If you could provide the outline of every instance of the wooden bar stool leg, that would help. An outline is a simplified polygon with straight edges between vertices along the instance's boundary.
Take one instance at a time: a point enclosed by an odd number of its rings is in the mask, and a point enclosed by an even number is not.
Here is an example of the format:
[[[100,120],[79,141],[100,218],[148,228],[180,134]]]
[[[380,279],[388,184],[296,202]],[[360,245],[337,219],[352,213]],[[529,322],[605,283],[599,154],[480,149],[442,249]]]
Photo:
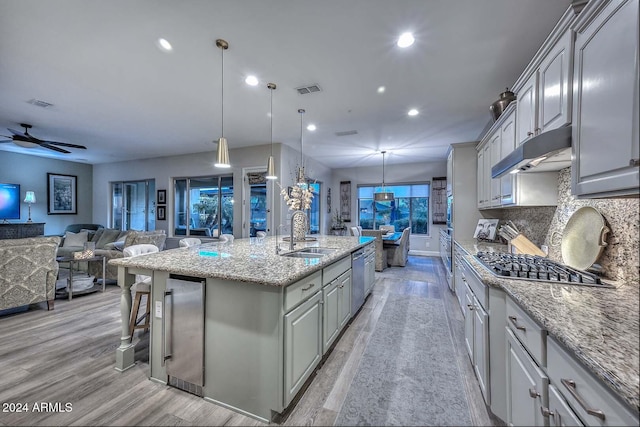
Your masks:
[[[144,327],[144,332],[148,332],[149,331],[150,321],[151,301],[150,297],[150,293],[146,293],[146,309]]]
[[[133,338],[133,333],[135,329],[137,317],[138,312],[141,298],[141,293],[136,292],[132,309],[129,328],[130,328],[129,333],[129,334],[132,340]]]

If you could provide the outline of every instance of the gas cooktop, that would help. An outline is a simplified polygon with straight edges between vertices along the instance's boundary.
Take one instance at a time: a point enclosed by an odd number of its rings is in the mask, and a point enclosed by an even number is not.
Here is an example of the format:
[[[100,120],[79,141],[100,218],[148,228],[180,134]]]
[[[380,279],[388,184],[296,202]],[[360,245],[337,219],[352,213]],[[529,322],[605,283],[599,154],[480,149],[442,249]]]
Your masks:
[[[520,254],[512,254],[500,252],[478,252],[475,258],[494,275],[512,279],[520,279],[591,286],[611,288],[612,286],[601,281],[600,277],[592,273],[575,269],[539,256]]]

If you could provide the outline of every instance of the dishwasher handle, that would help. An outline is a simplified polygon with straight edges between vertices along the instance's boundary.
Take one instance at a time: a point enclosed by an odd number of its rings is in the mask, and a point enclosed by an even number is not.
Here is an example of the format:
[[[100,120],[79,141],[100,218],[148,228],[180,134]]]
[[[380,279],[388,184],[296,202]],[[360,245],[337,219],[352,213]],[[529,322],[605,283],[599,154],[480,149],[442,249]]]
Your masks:
[[[355,261],[363,257],[364,253],[364,251],[362,250],[355,252],[352,255],[352,261]]]

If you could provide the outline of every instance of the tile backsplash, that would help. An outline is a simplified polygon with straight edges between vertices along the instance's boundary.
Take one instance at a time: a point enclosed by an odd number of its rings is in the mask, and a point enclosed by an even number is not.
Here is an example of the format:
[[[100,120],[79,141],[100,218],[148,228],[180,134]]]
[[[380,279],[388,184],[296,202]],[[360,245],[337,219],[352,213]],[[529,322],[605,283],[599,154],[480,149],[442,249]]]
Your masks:
[[[606,239],[608,243],[597,263],[602,266],[605,277],[638,285],[640,280],[640,198],[578,199],[571,195],[571,184],[570,167],[559,171],[558,188],[558,207],[544,207],[509,209],[502,210],[500,219],[513,221],[528,238],[538,245],[544,244],[549,247],[549,258],[556,261],[562,262],[562,258],[560,245],[562,233],[570,217],[575,211],[584,206],[589,206],[598,210],[604,217],[608,226],[611,230]]]

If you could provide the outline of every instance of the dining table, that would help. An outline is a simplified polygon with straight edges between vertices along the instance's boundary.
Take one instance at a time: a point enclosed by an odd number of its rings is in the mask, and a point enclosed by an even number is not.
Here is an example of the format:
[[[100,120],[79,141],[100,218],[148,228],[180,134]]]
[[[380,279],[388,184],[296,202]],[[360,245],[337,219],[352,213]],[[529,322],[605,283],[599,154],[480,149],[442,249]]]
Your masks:
[[[383,235],[382,236],[383,244],[394,244],[401,238],[403,233],[401,232],[392,232],[394,233],[390,233]]]

